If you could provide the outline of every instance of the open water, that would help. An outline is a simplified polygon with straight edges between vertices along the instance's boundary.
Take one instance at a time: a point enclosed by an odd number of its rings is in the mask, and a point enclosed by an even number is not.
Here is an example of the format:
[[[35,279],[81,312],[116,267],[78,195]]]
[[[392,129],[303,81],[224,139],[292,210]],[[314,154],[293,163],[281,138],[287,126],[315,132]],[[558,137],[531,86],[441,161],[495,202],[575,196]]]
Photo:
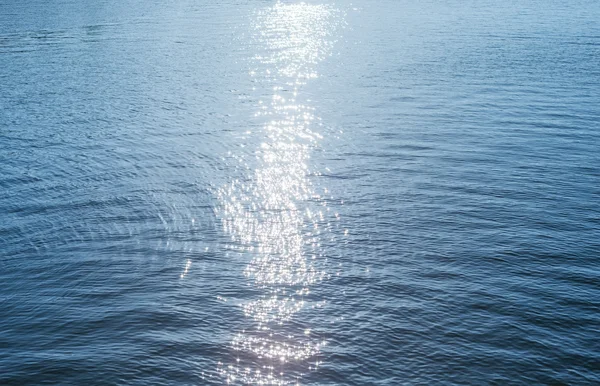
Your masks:
[[[0,385],[466,385],[600,384],[600,5],[597,0],[517,0],[509,2],[464,0],[305,0],[144,1],[0,0]]]

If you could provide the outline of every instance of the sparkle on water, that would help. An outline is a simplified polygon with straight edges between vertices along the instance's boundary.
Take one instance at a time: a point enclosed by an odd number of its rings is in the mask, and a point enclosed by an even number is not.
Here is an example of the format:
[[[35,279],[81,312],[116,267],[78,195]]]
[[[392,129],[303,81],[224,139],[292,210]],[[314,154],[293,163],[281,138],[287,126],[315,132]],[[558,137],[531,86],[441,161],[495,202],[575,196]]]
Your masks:
[[[262,143],[255,151],[257,168],[249,171],[244,181],[235,180],[218,190],[219,207],[218,212],[224,229],[250,257],[244,273],[247,278],[262,294],[260,298],[242,304],[242,311],[247,318],[248,328],[236,334],[231,343],[237,359],[230,365],[221,364],[218,370],[229,383],[282,385],[299,382],[298,375],[286,374],[285,364],[289,362],[302,366],[308,371],[319,366],[307,364],[310,357],[315,357],[326,342],[313,337],[310,328],[305,327],[292,334],[285,324],[306,306],[303,297],[310,292],[310,287],[327,277],[324,263],[326,259],[320,245],[321,238],[331,225],[323,219],[326,205],[310,182],[309,175],[319,173],[311,168],[309,162],[311,150],[318,146],[320,121],[313,107],[297,100],[304,84],[318,76],[316,65],[330,54],[335,41],[335,34],[342,18],[339,10],[327,5],[291,4],[278,3],[255,14],[253,20],[253,41],[260,49],[261,54],[252,58],[251,63],[255,67],[248,72],[255,84],[274,90],[269,100],[261,100],[254,118],[265,121],[258,133]]]

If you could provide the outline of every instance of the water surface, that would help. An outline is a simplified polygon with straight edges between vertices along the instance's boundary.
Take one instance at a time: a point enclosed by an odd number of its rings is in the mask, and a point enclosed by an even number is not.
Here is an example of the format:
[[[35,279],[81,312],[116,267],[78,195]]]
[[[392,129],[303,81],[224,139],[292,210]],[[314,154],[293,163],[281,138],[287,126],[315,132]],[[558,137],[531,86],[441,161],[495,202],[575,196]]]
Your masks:
[[[208,384],[390,385],[407,384],[596,384],[600,382],[600,65],[600,6],[596,1],[517,1],[502,5],[489,1],[281,1],[82,2],[60,0],[19,2],[8,0],[0,5],[0,384],[133,384],[203,385]]]

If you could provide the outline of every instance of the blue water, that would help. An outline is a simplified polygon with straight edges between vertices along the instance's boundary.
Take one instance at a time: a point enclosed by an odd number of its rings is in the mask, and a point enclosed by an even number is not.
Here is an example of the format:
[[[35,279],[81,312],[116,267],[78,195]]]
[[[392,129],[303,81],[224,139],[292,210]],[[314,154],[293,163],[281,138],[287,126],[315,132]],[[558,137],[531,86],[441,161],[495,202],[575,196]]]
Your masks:
[[[461,385],[600,384],[600,22],[600,4],[596,1],[518,0],[510,2],[437,0],[250,1],[25,1],[0,1],[0,385],[260,385]]]

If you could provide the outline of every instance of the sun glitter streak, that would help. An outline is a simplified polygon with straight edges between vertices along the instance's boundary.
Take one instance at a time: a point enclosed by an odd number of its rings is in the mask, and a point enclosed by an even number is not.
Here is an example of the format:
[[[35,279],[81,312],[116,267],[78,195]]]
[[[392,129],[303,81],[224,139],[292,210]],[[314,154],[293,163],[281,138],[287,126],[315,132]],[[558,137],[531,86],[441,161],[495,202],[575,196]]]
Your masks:
[[[311,150],[316,147],[321,136],[315,130],[320,124],[312,106],[298,102],[298,93],[308,80],[317,78],[316,65],[331,53],[335,34],[341,19],[341,12],[329,6],[319,5],[278,3],[256,14],[253,38],[264,50],[253,58],[258,70],[250,72],[258,84],[275,85],[271,99],[260,102],[256,117],[265,121],[260,133],[263,142],[256,152],[258,166],[244,182],[233,181],[218,191],[220,206],[218,210],[224,229],[252,257],[243,274],[264,294],[259,298],[242,305],[243,312],[254,324],[234,337],[232,345],[238,356],[237,363],[217,369],[229,383],[283,385],[298,381],[298,373],[292,381],[282,366],[288,362],[300,363],[316,355],[325,343],[310,335],[311,328],[304,328],[298,332],[286,325],[305,305],[303,297],[310,292],[310,287],[323,279],[326,274],[318,264],[323,255],[320,244],[325,206],[308,179],[310,172],[309,161]]]

